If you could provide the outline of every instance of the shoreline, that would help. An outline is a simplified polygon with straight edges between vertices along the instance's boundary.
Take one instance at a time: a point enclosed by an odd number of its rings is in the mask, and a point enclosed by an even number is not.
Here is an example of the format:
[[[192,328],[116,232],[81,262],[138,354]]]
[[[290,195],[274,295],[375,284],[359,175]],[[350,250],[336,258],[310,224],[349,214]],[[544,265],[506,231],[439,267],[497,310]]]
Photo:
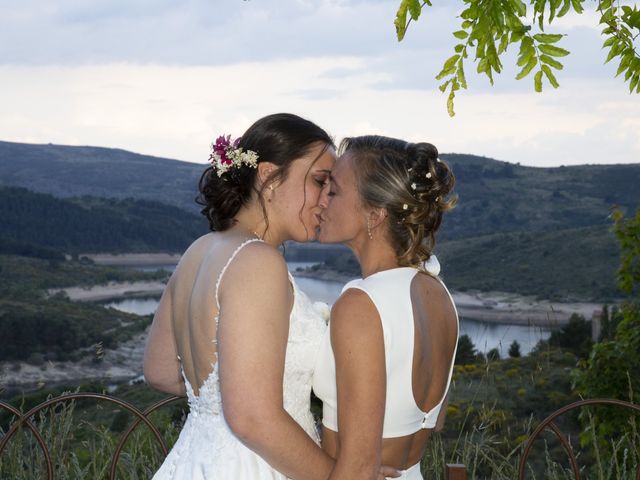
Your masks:
[[[50,388],[66,385],[76,385],[93,381],[103,381],[106,385],[113,384],[120,384],[133,381],[142,375],[142,369],[144,354],[144,348],[149,329],[142,333],[137,334],[114,349],[105,349],[103,358],[96,363],[94,356],[88,355],[79,361],[46,361],[40,365],[33,365],[23,361],[6,361],[0,362],[0,381],[2,388],[0,392],[0,398],[6,398],[13,395],[23,393],[31,393],[43,388]]]
[[[102,380],[108,384],[125,383],[140,378],[142,367],[147,330],[131,338],[115,349],[105,349],[105,357],[96,363],[91,355],[78,362],[48,361],[41,365],[32,365],[25,362],[0,362],[0,381],[5,392],[32,392],[44,387],[83,383],[92,380]],[[594,310],[601,308],[601,304],[590,302],[551,302],[547,300],[539,300],[532,296],[500,292],[453,292],[452,295],[461,319],[506,325],[532,326],[548,329],[559,328],[567,323],[572,313],[583,314],[587,320],[591,319]],[[142,282],[112,282],[108,284],[89,287],[73,287],[49,290],[50,294],[63,291],[72,301],[89,302],[140,297],[159,297],[166,286],[162,281]],[[293,276],[343,284],[352,278],[335,272],[327,271],[293,271]],[[140,258],[136,257],[120,258],[120,265],[137,265]]]
[[[572,314],[577,313],[584,316],[587,320],[591,320],[595,310],[602,309],[602,303],[585,301],[563,302],[556,302],[548,300],[539,300],[535,296],[504,292],[458,291],[451,290],[451,294],[459,314],[461,318],[497,324],[503,324],[523,326],[533,326],[545,328],[557,328],[567,324]],[[293,276],[344,284],[355,277],[328,270],[309,271],[305,269],[292,272]]]
[[[540,300],[533,296],[502,292],[452,291],[451,293],[461,318],[490,323],[555,328],[565,325],[573,313],[577,313],[590,320],[596,310],[600,309],[602,304],[594,302],[554,302],[547,300]],[[48,290],[49,295],[63,291],[72,301],[89,302],[96,302],[119,299],[149,297],[159,297],[165,289],[165,283],[158,281],[143,281],[139,282],[111,282],[106,285],[98,285],[90,287],[71,287]],[[296,277],[343,284],[352,279],[352,277],[333,271],[310,271],[298,270],[291,273]],[[134,264],[140,258],[136,253],[135,258],[119,259],[128,262],[128,266]]]

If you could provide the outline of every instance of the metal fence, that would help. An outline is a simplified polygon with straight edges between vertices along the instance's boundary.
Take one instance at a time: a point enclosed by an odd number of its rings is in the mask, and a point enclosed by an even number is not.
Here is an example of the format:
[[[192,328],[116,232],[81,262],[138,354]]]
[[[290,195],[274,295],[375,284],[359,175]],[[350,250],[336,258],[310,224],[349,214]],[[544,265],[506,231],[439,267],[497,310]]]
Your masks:
[[[109,480],[116,479],[117,465],[124,447],[133,432],[142,424],[148,428],[160,447],[163,456],[167,456],[168,450],[166,443],[157,427],[149,420],[149,415],[164,406],[183,399],[175,396],[164,399],[142,411],[130,403],[112,396],[95,393],[71,393],[49,399],[37,405],[24,413],[7,403],[0,401],[0,409],[13,414],[16,418],[0,440],[0,459],[10,439],[22,428],[27,428],[31,431],[45,459],[47,480],[54,480],[55,476],[53,458],[38,428],[31,419],[44,409],[69,402],[87,399],[114,404],[133,415],[135,419],[131,424],[121,435],[114,451],[111,462]],[[526,442],[518,465],[518,480],[525,480],[526,476],[525,468],[528,459],[535,442],[544,431],[548,429],[557,437],[568,457],[571,468],[576,480],[581,480],[577,457],[567,437],[558,427],[554,420],[568,412],[585,406],[602,405],[612,405],[640,413],[640,405],[613,399],[594,399],[577,401],[559,409],[550,415],[537,426]],[[445,469],[445,479],[450,480],[467,480],[467,471],[463,464],[446,464]],[[640,480],[640,463],[636,468],[636,479]]]

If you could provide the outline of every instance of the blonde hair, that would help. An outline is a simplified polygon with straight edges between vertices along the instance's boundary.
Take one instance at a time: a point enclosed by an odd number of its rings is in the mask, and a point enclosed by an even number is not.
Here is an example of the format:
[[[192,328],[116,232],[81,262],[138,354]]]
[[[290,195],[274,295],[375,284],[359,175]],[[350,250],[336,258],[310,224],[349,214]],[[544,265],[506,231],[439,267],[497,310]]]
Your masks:
[[[359,195],[364,206],[375,208],[385,208],[388,213],[388,237],[396,252],[399,265],[420,267],[431,256],[436,243],[435,235],[440,226],[443,213],[454,207],[458,197],[447,198],[453,189],[455,182],[454,175],[447,164],[439,159],[436,147],[428,143],[411,143],[392,138],[380,136],[362,136],[346,138],[340,143],[340,154],[348,153],[353,163]]]

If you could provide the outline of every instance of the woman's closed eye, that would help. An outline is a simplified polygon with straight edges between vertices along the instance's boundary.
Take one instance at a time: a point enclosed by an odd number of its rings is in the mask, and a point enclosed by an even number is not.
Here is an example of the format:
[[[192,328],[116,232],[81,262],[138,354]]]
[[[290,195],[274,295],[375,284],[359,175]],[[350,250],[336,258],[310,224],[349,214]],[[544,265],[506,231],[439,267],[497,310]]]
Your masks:
[[[329,182],[329,178],[327,177],[317,177],[313,179],[317,184],[319,187],[324,188]]]

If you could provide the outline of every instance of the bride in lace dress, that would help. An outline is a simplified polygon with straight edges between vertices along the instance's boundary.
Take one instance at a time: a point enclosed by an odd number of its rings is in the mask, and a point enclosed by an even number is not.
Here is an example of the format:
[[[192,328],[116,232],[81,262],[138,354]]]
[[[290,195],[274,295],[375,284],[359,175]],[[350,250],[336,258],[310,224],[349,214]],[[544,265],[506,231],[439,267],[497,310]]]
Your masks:
[[[237,142],[221,136],[213,147],[212,164],[201,177],[199,201],[213,231],[195,241],[182,257],[163,294],[151,328],[145,352],[144,373],[148,384],[167,393],[187,396],[190,411],[176,443],[153,479],[174,479],[327,479],[335,462],[318,446],[319,438],[309,409],[312,371],[325,327],[325,314],[298,289],[277,246],[288,240],[303,242],[314,239],[319,222],[319,198],[335,160],[335,150],[330,136],[315,124],[291,114],[276,114],[257,120]]]

